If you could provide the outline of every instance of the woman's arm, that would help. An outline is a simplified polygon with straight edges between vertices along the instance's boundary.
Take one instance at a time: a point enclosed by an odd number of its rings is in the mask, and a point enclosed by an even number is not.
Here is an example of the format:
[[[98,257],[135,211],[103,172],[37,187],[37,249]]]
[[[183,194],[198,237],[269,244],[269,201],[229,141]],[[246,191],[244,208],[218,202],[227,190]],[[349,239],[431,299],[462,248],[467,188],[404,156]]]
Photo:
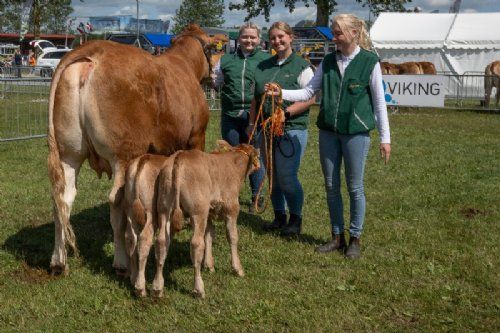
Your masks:
[[[379,63],[377,63],[372,71],[370,79],[370,88],[372,96],[372,102],[374,109],[377,126],[381,140],[380,149],[380,153],[386,164],[389,161],[391,149],[390,144],[390,131],[386,104],[385,99],[385,94],[383,86],[381,68]]]

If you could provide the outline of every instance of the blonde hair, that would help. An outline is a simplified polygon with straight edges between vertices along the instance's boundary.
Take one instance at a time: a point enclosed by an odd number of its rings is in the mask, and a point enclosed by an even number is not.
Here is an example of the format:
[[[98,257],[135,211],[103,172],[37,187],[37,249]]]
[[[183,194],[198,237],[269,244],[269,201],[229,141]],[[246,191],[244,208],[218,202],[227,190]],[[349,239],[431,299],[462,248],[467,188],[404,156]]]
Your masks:
[[[248,29],[252,29],[257,31],[257,34],[260,38],[260,28],[254,23],[250,21],[245,23],[240,27],[239,32],[239,37],[243,32],[244,30]]]
[[[361,47],[368,50],[372,50],[372,44],[366,28],[366,24],[364,20],[352,14],[340,14],[335,16],[332,20],[332,25],[336,23],[344,34],[349,38],[357,43]],[[355,36],[352,35],[350,30],[357,30],[358,34]]]
[[[294,38],[294,34],[292,29],[287,23],[282,21],[278,21],[278,22],[273,23],[269,29],[269,37],[270,35],[272,30],[275,29],[283,31],[287,34],[292,37],[292,39]]]

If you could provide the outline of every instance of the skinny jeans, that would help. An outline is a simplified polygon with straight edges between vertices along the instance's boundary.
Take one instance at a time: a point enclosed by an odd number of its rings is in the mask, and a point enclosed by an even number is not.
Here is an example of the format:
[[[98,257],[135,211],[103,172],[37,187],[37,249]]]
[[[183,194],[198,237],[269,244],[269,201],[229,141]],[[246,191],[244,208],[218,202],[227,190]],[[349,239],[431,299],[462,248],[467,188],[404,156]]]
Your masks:
[[[245,113],[244,116],[237,118],[222,114],[221,119],[221,137],[232,146],[236,146],[243,143],[248,144],[248,136],[246,132],[246,129],[248,125],[248,113]],[[259,187],[263,179],[265,171],[263,160],[261,153],[261,167],[249,176],[251,192],[253,198],[257,195]],[[253,147],[260,148],[260,133],[254,134]]]
[[[273,139],[273,186],[271,196],[271,201],[275,212],[286,213],[286,206],[288,206],[289,213],[302,216],[302,211],[304,199],[304,194],[302,186],[298,178],[298,172],[305,150],[307,144],[308,132],[306,129],[302,130],[286,130],[286,134],[282,137]]]
[[[370,137],[368,132],[359,134],[349,135],[340,134],[325,130],[320,130],[319,135],[319,150],[322,169],[324,177],[327,201],[330,217],[330,221],[332,228],[332,232],[337,235],[344,233],[343,203],[340,188],[340,177],[342,160],[344,161],[345,177],[350,200],[350,223],[349,232],[351,236],[360,238],[363,228],[366,206],[366,202],[364,190],[364,171],[367,157],[370,145]]]

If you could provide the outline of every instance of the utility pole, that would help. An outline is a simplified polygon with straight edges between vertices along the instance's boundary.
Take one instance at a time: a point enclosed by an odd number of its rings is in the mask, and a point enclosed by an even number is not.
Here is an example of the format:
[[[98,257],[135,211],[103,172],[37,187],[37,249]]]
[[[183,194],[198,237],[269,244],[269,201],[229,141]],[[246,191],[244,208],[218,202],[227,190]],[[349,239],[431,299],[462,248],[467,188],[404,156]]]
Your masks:
[[[136,18],[137,24],[136,39],[134,43],[137,47],[141,48],[141,46],[139,38],[139,0],[136,0],[136,6],[137,4],[136,11]]]

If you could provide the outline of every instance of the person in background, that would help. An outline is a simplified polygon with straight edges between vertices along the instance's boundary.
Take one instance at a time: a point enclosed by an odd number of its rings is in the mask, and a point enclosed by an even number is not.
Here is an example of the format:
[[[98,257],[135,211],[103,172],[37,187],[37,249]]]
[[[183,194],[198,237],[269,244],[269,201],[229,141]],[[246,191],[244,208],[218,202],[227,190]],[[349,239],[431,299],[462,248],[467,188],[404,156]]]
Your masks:
[[[303,90],[282,90],[283,99],[291,101],[307,100],[319,90],[322,94],[320,110],[317,122],[319,129],[319,153],[325,184],[332,231],[332,241],[316,248],[316,252],[325,253],[339,250],[344,251],[346,257],[354,259],[359,258],[361,254],[360,238],[363,230],[366,204],[363,180],[366,160],[370,144],[370,130],[377,126],[381,141],[379,149],[382,158],[387,164],[391,153],[389,125],[383,87],[381,69],[378,57],[369,50],[371,44],[363,20],[351,14],[340,14],[333,18],[333,41],[336,45],[337,52],[326,55],[310,83]],[[342,160],[344,161],[346,181],[350,199],[350,237],[347,249],[344,233],[343,203],[340,188],[340,172]],[[277,88],[270,83],[266,88],[269,94],[276,94]]]
[[[307,102],[292,103],[288,102],[283,103],[285,118],[284,128],[285,132],[284,136],[274,138],[272,162],[273,180],[271,198],[275,216],[272,222],[263,226],[265,231],[280,231],[282,236],[299,235],[301,231],[304,194],[302,186],[298,178],[298,170],[307,145],[309,114],[309,106],[313,104],[315,99],[311,96]],[[294,38],[293,31],[287,23],[281,22],[274,22],[269,30],[269,35],[271,46],[275,52],[274,56],[260,63],[257,67],[255,74],[255,93],[250,116],[250,125],[254,124],[257,114],[256,106],[260,106],[266,82],[277,82],[285,89],[297,89],[306,86],[314,74],[310,64],[292,51],[292,43]],[[264,104],[264,118],[271,117],[271,103]],[[288,222],[286,211],[287,205],[290,216]]]
[[[17,77],[20,78],[21,78],[22,57],[22,56],[19,50],[18,49],[15,51],[14,58],[14,64],[16,69]]]
[[[221,134],[223,139],[233,146],[243,143],[248,143],[249,137],[246,131],[249,123],[249,111],[253,95],[254,77],[255,68],[259,62],[269,57],[268,54],[260,50],[259,46],[260,40],[259,36],[260,32],[259,28],[252,22],[248,22],[240,27],[238,41],[238,48],[234,54],[224,54],[214,68],[213,85],[217,88],[221,88]],[[263,162],[261,168],[249,176],[252,195],[252,203],[250,207],[250,212],[254,212],[254,204],[256,200],[260,207],[263,203],[262,197],[257,197],[259,188],[264,176],[264,172]],[[257,147],[259,144],[259,135],[257,135],[254,142]]]

